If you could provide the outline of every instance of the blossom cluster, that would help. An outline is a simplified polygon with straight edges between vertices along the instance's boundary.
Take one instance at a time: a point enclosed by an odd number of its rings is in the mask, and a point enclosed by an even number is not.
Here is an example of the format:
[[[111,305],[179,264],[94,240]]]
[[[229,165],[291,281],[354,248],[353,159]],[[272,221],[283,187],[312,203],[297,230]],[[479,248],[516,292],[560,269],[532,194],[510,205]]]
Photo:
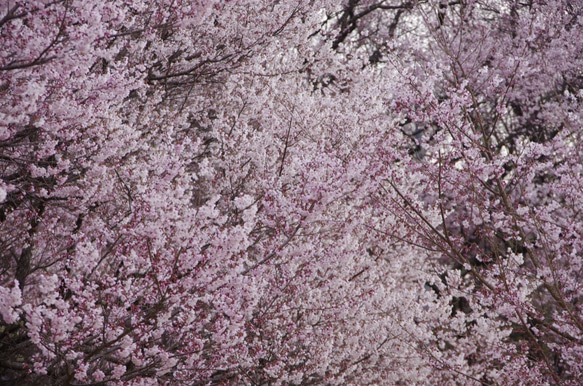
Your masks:
[[[583,72],[583,6],[569,0],[359,1],[63,0],[0,1],[0,381],[24,384],[574,384],[583,383]]]

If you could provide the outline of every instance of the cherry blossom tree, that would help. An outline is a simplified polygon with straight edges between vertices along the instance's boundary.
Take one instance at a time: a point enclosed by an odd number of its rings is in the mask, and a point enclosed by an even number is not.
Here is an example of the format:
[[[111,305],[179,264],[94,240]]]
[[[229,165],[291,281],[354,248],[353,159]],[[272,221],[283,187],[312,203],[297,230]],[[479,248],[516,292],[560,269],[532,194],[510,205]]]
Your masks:
[[[450,384],[579,384],[583,377],[581,289],[582,200],[581,117],[583,50],[580,6],[569,1],[314,1],[54,1],[0,1],[0,321],[0,380],[9,382],[47,384]]]
[[[450,298],[451,314],[447,320],[425,319],[434,336],[434,346],[424,342],[428,358],[439,368],[469,377],[479,383],[580,383],[581,374],[580,240],[580,207],[581,47],[579,35],[581,7],[569,2],[473,2],[404,3],[397,5],[386,2],[350,2],[329,22],[337,27],[327,34],[334,48],[346,55],[361,51],[362,68],[373,66],[392,73],[395,86],[388,94],[389,114],[402,120],[392,126],[401,132],[409,154],[388,153],[376,170],[381,174],[377,195],[385,210],[376,222],[396,214],[404,229],[390,231],[389,237],[435,251],[441,260],[433,264],[440,278],[427,284],[438,296]],[[377,232],[387,232],[387,225],[374,225]],[[386,163],[401,165],[393,170]]]

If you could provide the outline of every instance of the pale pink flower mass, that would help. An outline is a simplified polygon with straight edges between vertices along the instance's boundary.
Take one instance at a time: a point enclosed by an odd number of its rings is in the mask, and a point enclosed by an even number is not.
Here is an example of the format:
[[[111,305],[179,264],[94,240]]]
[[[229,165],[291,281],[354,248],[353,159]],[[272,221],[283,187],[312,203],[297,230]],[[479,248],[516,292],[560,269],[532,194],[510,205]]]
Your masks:
[[[571,0],[514,0],[408,1],[388,0],[242,1],[157,0],[93,1],[0,0],[0,383],[52,385],[95,384],[120,385],[243,384],[579,385],[583,380],[583,5]]]

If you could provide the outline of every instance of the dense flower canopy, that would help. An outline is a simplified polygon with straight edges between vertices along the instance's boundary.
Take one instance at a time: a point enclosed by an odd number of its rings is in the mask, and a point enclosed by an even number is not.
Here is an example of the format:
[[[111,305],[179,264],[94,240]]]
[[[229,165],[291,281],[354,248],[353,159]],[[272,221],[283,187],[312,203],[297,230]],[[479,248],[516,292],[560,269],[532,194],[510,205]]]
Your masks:
[[[583,3],[566,0],[417,0],[274,1],[162,0],[0,0],[0,383],[73,385],[100,384],[476,384],[582,384],[583,376]]]

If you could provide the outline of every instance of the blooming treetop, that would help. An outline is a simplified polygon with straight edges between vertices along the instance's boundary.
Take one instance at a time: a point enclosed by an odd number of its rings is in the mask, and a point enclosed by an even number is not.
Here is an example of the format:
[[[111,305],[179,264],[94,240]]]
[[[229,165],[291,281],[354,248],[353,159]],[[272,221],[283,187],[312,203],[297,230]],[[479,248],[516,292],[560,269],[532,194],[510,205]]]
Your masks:
[[[583,69],[582,6],[568,0],[536,1],[493,0],[404,2],[398,1],[124,1],[0,1],[0,380],[44,384],[538,384],[579,384],[583,378],[583,317],[581,308],[583,165],[581,144]]]

